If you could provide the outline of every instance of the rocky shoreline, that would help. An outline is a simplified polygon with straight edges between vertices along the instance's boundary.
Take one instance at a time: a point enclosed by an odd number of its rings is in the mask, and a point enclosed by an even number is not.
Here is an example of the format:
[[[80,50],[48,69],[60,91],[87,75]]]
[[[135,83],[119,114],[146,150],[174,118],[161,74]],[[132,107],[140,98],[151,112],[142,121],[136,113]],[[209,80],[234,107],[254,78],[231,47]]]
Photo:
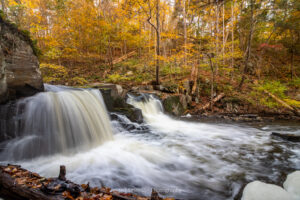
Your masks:
[[[153,87],[139,86],[128,89],[124,89],[121,85],[100,83],[95,83],[86,87],[98,88],[102,93],[108,111],[113,112],[118,112],[126,115],[132,121],[140,123],[143,121],[141,112],[137,109],[126,103],[127,94],[133,94],[138,96],[144,94],[154,95],[161,100],[165,112],[171,116],[178,117],[190,115],[202,119],[210,119],[240,122],[270,122],[279,120],[288,121],[300,121],[300,116],[295,115],[294,113],[281,111],[277,112],[269,112],[265,110],[253,112],[248,112],[248,110],[242,110],[235,104],[228,106],[236,108],[227,110],[228,104],[227,100],[216,103],[214,111],[197,109],[197,106],[204,104],[194,102],[191,96],[183,94],[171,93],[164,90],[152,90]]]

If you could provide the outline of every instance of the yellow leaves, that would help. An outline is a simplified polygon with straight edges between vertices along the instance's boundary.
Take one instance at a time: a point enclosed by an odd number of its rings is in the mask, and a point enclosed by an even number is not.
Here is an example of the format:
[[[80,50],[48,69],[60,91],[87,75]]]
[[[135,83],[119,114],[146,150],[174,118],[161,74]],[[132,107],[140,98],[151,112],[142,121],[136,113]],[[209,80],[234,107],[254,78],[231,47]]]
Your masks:
[[[59,73],[66,74],[67,72],[64,66],[63,66],[52,64],[41,63],[40,66],[40,68],[43,70],[47,70],[45,69],[50,70],[52,70],[56,72],[57,73]]]
[[[293,99],[289,99],[287,98],[283,100],[285,101],[285,102],[291,106],[293,106],[299,108],[300,108],[300,101],[295,100]]]
[[[16,6],[20,4],[16,1],[14,0],[8,0],[8,5],[11,6]]]
[[[64,78],[67,74],[67,69],[63,66],[47,63],[41,63],[40,66],[41,72],[42,70],[43,77],[43,81],[46,83],[50,83],[59,81]]]

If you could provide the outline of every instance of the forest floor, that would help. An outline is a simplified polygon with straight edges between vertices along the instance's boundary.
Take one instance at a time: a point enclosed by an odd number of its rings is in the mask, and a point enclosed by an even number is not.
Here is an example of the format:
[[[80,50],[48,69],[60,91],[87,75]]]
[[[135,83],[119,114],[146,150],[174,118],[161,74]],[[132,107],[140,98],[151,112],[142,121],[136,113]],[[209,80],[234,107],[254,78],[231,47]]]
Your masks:
[[[192,101],[188,107],[188,113],[214,115],[219,114],[223,115],[252,113],[269,116],[271,115],[290,116],[294,115],[292,108],[299,111],[300,107],[300,77],[293,80],[285,79],[276,80],[272,77],[259,79],[253,75],[248,75],[242,88],[238,87],[242,76],[237,70],[232,72],[220,69],[215,77],[214,92],[214,96],[224,93],[226,96],[214,104],[213,111],[209,108],[204,110],[199,110],[200,106],[206,104],[210,101],[211,93],[211,73],[209,68],[199,67],[197,79],[197,89],[193,92],[190,84],[191,68],[175,67],[165,64],[160,69],[160,77],[161,85],[177,94],[183,94],[192,96]],[[155,66],[148,66],[146,60],[140,59],[134,57],[125,60],[114,65],[113,67],[105,65],[100,65],[96,63],[80,63],[72,64],[72,67],[64,68],[48,65],[41,65],[45,83],[58,84],[81,87],[91,85],[96,82],[111,83],[118,84],[128,90],[137,86],[151,86],[153,82],[155,74]],[[278,102],[276,98],[283,101]],[[271,95],[275,95],[275,100]],[[286,108],[290,105],[290,109]],[[283,105],[282,102],[287,105]]]

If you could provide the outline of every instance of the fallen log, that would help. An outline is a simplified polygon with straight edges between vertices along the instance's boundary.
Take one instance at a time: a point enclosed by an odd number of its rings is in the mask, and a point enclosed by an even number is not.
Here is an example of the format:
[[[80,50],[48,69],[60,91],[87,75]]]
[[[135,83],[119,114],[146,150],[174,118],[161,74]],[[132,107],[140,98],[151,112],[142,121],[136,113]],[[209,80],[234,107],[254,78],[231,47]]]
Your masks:
[[[0,196],[6,199],[19,200],[28,199],[53,200],[57,200],[64,199],[63,196],[59,195],[48,195],[41,191],[40,188],[42,187],[42,183],[47,180],[35,174],[28,171],[26,171],[19,167],[19,166],[10,165],[6,167],[2,166],[1,165],[0,184]],[[27,185],[25,179],[20,178],[22,177],[31,178],[32,183],[31,188],[28,183]]]
[[[215,103],[222,99],[225,95],[226,94],[222,93],[220,94],[216,97],[213,99],[212,103],[214,104]],[[209,108],[211,103],[211,102],[208,102],[208,103],[204,105],[204,106],[199,109],[201,110],[205,110]]]
[[[264,92],[265,93],[270,97],[272,98],[277,102],[291,111],[297,116],[300,116],[298,109],[295,108],[289,105],[285,102],[274,95],[266,90],[263,90]]]
[[[124,55],[124,56],[118,58],[113,60],[112,63],[114,65],[119,63],[123,61],[136,54],[136,53],[137,52],[133,51],[129,53]]]
[[[0,197],[10,200],[22,200],[26,199],[35,200],[62,200],[66,199],[71,200],[130,200],[140,200],[161,199],[153,189],[151,197],[146,197],[135,195],[131,193],[120,193],[116,191],[111,191],[111,189],[106,187],[98,188],[92,188],[87,184],[78,185],[70,181],[65,179],[66,171],[65,166],[61,166],[59,176],[58,178],[45,178],[35,173],[33,173],[16,165],[9,165],[5,166],[0,166]]]
[[[272,132],[271,136],[274,136],[282,138],[282,139],[294,142],[300,142],[300,135],[288,134],[280,133],[276,132]]]

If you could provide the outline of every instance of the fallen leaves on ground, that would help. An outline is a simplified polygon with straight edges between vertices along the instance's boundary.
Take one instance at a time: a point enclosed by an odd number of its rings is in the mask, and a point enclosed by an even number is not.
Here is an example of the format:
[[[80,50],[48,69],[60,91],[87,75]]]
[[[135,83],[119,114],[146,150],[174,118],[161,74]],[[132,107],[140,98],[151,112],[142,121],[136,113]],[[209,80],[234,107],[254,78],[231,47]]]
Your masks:
[[[9,174],[14,180],[14,183],[19,185],[23,187],[27,187],[29,189],[39,190],[49,195],[55,195],[60,196],[64,199],[69,200],[112,200],[116,199],[133,200],[150,200],[152,197],[144,197],[132,194],[133,193],[123,193],[115,191],[111,191],[111,189],[106,187],[99,188],[97,187],[92,188],[87,184],[78,185],[69,181],[63,181],[56,178],[45,178],[36,173],[33,173],[25,169],[21,168],[21,166],[15,165],[10,165],[6,166],[1,166],[2,172]],[[175,200],[170,198],[166,198],[163,200]]]

